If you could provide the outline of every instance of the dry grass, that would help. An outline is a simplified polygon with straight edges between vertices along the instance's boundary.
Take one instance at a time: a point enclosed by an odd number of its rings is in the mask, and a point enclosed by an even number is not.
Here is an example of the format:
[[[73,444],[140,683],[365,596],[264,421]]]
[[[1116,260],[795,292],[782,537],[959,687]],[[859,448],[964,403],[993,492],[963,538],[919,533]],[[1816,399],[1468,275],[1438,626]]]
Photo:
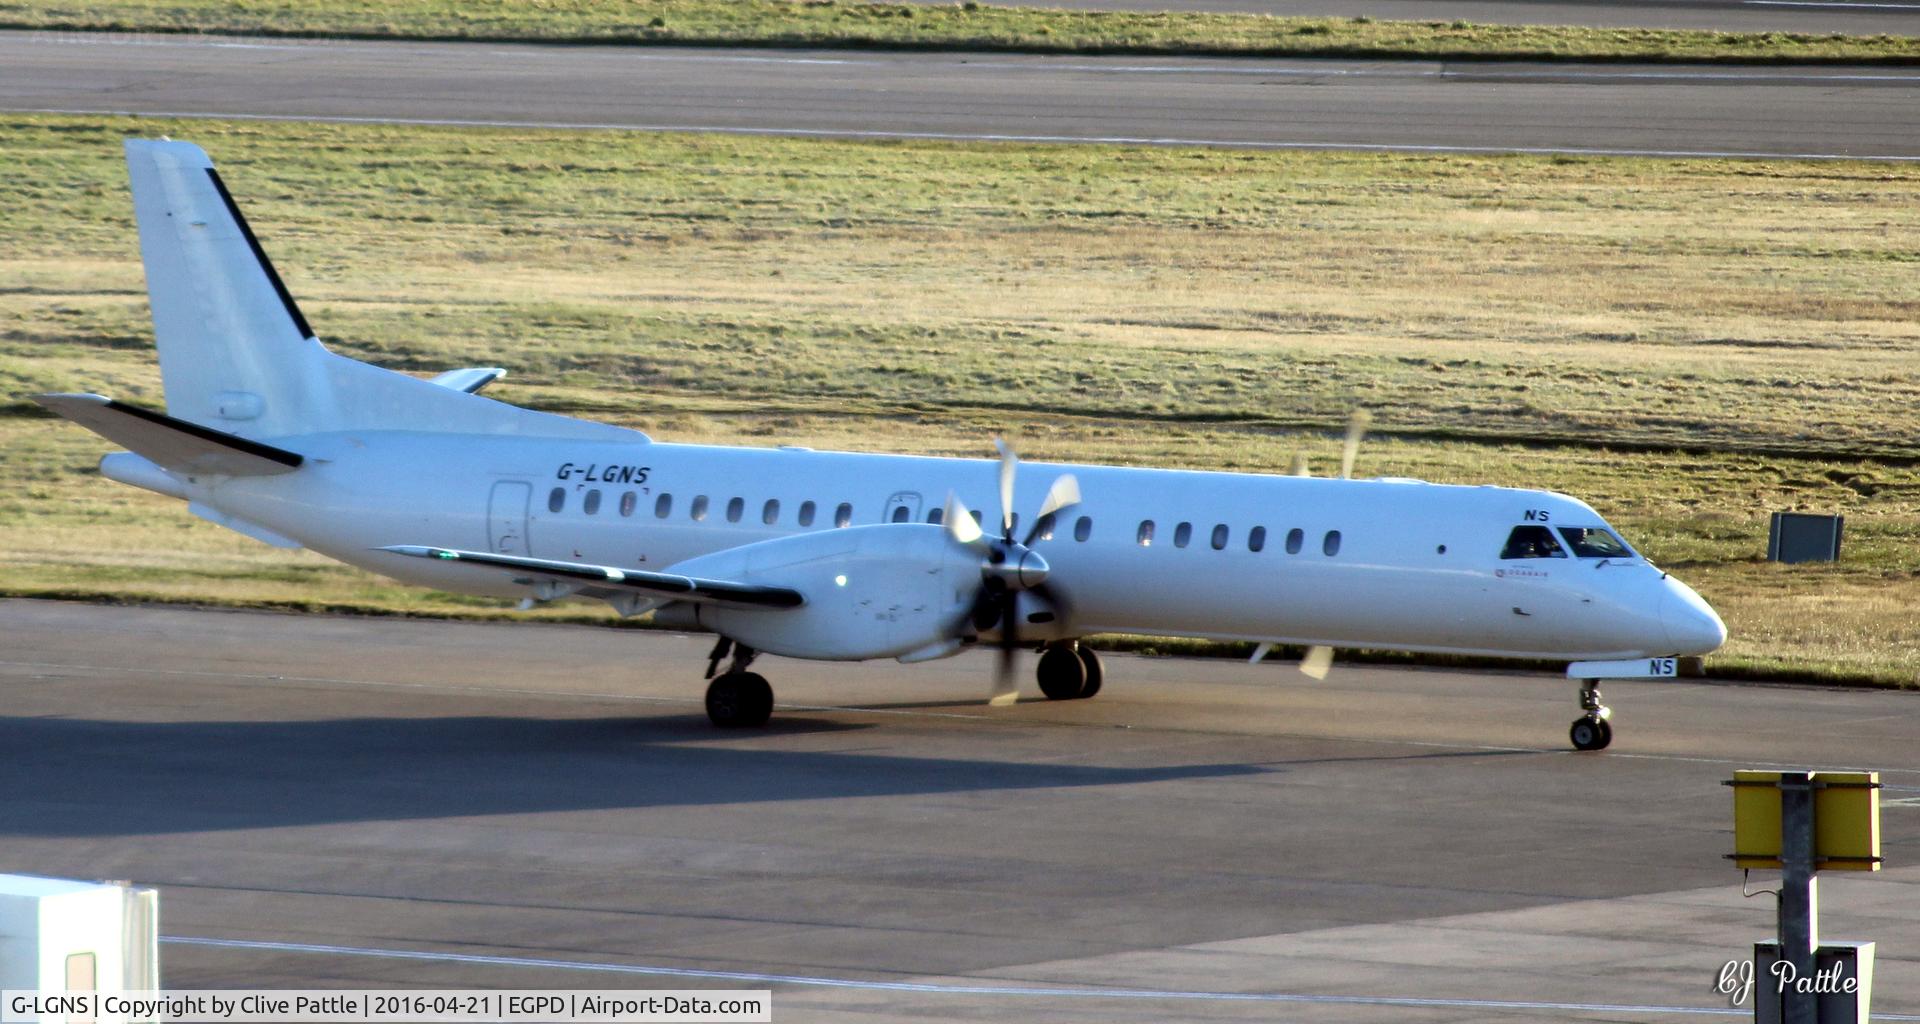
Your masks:
[[[1723,667],[1915,682],[1914,617],[1901,612],[1920,584],[1920,293],[1912,282],[1920,220],[1920,171],[1872,165],[1382,156],[732,139],[681,136],[142,122],[207,144],[314,323],[343,351],[411,370],[494,363],[513,368],[503,398],[638,425],[664,438],[979,454],[987,431],[1016,427],[1030,456],[1278,471],[1303,446],[1328,466],[1347,410],[1368,405],[1384,437],[1364,454],[1364,472],[1553,487],[1585,497],[1720,606],[1735,631]],[[0,412],[0,591],[490,615],[495,606],[399,589],[304,553],[288,556],[190,519],[172,502],[105,484],[91,468],[103,446],[79,430],[33,417],[25,393],[86,388],[159,403],[117,139],[131,122],[19,117],[0,126],[9,175],[0,190]],[[1767,512],[1782,507],[1847,513],[1848,559],[1833,567],[1789,569],[1761,562]]]

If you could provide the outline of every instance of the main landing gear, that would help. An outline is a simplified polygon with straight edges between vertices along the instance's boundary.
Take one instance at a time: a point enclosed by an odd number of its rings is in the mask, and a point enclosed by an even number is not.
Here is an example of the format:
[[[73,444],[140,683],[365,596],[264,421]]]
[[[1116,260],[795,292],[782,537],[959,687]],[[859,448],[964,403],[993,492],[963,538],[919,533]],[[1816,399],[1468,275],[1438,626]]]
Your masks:
[[[1580,702],[1585,715],[1573,722],[1569,735],[1573,746],[1579,751],[1597,751],[1605,748],[1611,743],[1612,731],[1610,723],[1611,709],[1601,703],[1602,697],[1596,679],[1581,679]]]
[[[1037,680],[1042,693],[1052,700],[1085,699],[1098,693],[1103,683],[1103,669],[1096,653],[1076,640],[1049,642],[1044,649],[1036,669]]]
[[[744,645],[737,645],[723,636],[711,652],[707,675],[710,680],[705,699],[707,713],[713,725],[723,728],[755,727],[765,725],[769,720],[774,701],[770,685],[764,677],[745,670],[759,653]],[[716,676],[719,664],[730,652],[733,658],[726,672]]]

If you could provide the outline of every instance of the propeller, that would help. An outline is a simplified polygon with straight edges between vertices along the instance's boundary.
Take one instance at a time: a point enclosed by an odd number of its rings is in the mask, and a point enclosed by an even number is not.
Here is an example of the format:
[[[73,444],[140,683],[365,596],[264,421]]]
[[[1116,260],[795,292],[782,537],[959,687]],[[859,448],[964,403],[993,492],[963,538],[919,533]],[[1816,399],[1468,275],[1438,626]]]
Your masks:
[[[1356,409],[1349,418],[1341,460],[1339,479],[1351,479],[1360,444],[1371,421],[1371,415],[1366,409]],[[1308,648],[1298,667],[1301,673],[1315,680],[1324,680],[1331,670],[1334,653],[1333,647],[1315,645]],[[1303,454],[1295,453],[1288,474],[1300,477],[1311,476],[1307,460]],[[1253,661],[1257,662],[1264,657],[1270,645],[1262,645],[1255,653]]]
[[[1064,608],[1064,599],[1046,583],[1050,566],[1032,547],[1057,513],[1081,502],[1077,480],[1070,474],[1055,479],[1024,538],[1015,539],[1014,490],[1019,461],[1011,446],[996,437],[995,445],[1000,454],[997,482],[1001,506],[999,538],[989,536],[957,496],[950,494],[942,519],[952,540],[980,554],[982,583],[968,612],[968,622],[977,634],[999,627],[999,653],[989,704],[1004,707],[1018,698],[1013,673],[1015,654],[1019,646],[1021,594],[1031,594],[1058,612]]]
[[[1371,421],[1371,415],[1366,409],[1356,409],[1350,417],[1342,455],[1340,479],[1350,479],[1360,443]]]

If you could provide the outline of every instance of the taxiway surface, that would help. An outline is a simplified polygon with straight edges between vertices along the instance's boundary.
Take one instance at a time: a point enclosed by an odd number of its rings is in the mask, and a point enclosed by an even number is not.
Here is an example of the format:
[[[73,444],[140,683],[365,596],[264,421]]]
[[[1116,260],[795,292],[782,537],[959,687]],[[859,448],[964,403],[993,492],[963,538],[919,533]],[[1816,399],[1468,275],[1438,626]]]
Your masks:
[[[1682,682],[1610,685],[1618,729],[1614,750],[1595,755],[1564,750],[1573,685],[1541,675],[1345,667],[1318,684],[1281,665],[1108,656],[1108,687],[1096,700],[985,709],[986,655],[912,667],[761,661],[784,704],[767,730],[712,731],[698,706],[706,638],[589,627],[344,618],[0,601],[0,748],[5,765],[0,870],[155,883],[161,888],[169,987],[772,987],[776,1019],[1291,1020],[1337,1021],[1660,1020],[1740,1015],[1708,990],[1714,974],[1772,926],[1769,901],[1741,899],[1739,875],[1728,866],[1731,770],[1773,764],[1883,770],[1888,872],[1823,881],[1824,935],[1880,941],[1877,1015],[1920,1019],[1920,784],[1920,694]]]
[[[1920,159],[1920,134],[1913,131],[1920,69],[1885,67],[1730,67],[1249,60],[401,43],[135,39],[83,34],[0,33],[0,110],[247,117],[453,125],[704,131],[866,138],[1152,143],[1257,147],[1685,156],[1767,156]]]

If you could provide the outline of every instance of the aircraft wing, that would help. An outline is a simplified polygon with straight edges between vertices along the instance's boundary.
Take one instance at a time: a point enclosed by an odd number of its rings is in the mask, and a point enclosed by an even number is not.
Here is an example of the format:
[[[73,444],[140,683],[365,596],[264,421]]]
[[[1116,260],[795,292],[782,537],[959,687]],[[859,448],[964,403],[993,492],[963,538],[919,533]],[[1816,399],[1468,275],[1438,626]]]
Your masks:
[[[299,454],[96,394],[42,394],[32,399],[51,411],[109,439],[167,469],[185,473],[248,476],[285,474],[299,468],[305,459]]]
[[[394,545],[378,549],[400,555],[454,561],[491,568],[518,580],[559,582],[574,585],[572,592],[590,596],[629,594],[661,602],[682,601],[740,608],[781,609],[797,607],[805,603],[803,595],[790,588],[686,576],[679,574],[628,569],[519,556],[412,545]]]

